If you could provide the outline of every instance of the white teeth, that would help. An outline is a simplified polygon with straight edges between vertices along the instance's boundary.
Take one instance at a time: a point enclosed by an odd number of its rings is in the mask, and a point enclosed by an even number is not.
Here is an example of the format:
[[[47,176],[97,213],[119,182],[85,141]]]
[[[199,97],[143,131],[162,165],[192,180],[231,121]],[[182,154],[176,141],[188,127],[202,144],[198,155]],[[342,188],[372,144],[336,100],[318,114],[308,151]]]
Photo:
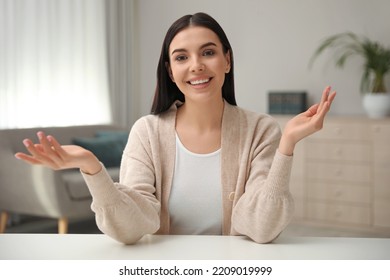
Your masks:
[[[210,79],[204,79],[202,80],[190,81],[190,84],[193,85],[197,85],[209,82]]]

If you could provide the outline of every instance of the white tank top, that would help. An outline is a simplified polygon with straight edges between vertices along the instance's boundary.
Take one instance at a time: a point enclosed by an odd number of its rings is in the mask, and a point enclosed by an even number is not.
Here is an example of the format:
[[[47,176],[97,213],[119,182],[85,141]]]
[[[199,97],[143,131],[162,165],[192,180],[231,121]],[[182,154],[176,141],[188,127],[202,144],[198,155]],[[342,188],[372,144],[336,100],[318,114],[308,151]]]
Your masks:
[[[222,235],[222,197],[221,176],[220,149],[214,152],[207,154],[197,154],[187,150],[176,134],[176,157],[174,173],[169,203],[170,221],[170,234],[200,235]]]

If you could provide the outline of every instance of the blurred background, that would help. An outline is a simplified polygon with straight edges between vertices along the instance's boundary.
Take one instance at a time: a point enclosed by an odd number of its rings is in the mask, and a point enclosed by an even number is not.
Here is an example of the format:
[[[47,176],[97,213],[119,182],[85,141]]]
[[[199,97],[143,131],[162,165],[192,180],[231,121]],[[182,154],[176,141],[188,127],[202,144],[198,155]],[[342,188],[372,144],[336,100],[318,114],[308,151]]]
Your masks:
[[[183,15],[204,12],[208,13],[220,23],[229,38],[234,52],[235,66],[236,100],[241,107],[261,113],[268,113],[268,92],[306,92],[308,105],[317,102],[325,86],[330,85],[339,93],[329,115],[355,120],[359,124],[365,116],[359,87],[364,61],[358,57],[349,60],[344,69],[335,68],[331,55],[325,52],[310,68],[308,63],[314,52],[325,37],[348,31],[368,37],[390,47],[390,0],[299,0],[295,1],[273,0],[199,0],[195,1],[177,0],[0,0],[0,130],[58,126],[70,126],[104,124],[119,126],[129,130],[137,118],[149,113],[155,86],[157,64],[165,32],[174,21]],[[367,207],[370,220],[361,227],[360,221],[348,228],[342,219],[327,223],[325,218],[319,222],[307,224],[307,209],[302,211],[297,220],[303,222],[291,225],[287,231],[293,234],[328,235],[388,236],[390,224],[380,225],[380,231],[372,230],[375,213],[375,176],[370,173],[369,182],[360,183],[368,187],[369,201],[351,202],[355,205]],[[56,221],[11,212],[7,232],[57,232]],[[98,232],[93,220],[81,221],[74,219],[68,232]],[[305,189],[298,193],[298,202],[307,201],[308,196]],[[369,158],[367,169],[371,170],[372,158]],[[306,168],[307,162],[295,168]],[[384,83],[390,88],[388,76]],[[280,122],[283,127],[285,119],[281,118]]]

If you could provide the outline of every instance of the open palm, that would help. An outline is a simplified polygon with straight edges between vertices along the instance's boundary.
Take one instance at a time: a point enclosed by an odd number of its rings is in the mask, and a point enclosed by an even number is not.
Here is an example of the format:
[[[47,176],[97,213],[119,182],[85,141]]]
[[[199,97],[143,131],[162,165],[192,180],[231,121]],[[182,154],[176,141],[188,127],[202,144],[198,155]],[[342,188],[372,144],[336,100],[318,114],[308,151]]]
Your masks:
[[[287,122],[283,134],[281,141],[280,150],[286,154],[292,154],[295,144],[304,138],[322,129],[324,121],[326,115],[330,109],[332,103],[336,95],[335,91],[331,92],[331,87],[326,87],[322,94],[321,102],[312,106],[306,111],[296,116]]]
[[[23,142],[30,154],[22,153],[16,153],[15,157],[24,161],[30,164],[39,164],[56,170],[74,168],[80,168],[82,169],[93,164],[96,168],[99,163],[96,157],[89,151],[79,146],[73,145],[60,145],[58,141],[52,136],[47,136],[42,132],[38,132],[39,143],[35,144],[29,139],[25,139]]]

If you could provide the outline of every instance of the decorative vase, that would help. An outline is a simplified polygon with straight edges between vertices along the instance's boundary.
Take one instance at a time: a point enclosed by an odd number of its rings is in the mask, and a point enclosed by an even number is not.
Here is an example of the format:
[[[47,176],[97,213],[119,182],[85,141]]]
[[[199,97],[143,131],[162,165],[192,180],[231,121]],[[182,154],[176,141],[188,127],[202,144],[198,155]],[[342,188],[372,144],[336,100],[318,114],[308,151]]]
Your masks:
[[[362,104],[363,102],[363,107],[367,113],[368,117],[376,119],[380,118],[384,118],[390,115],[390,94],[388,93],[366,93],[363,97]]]

